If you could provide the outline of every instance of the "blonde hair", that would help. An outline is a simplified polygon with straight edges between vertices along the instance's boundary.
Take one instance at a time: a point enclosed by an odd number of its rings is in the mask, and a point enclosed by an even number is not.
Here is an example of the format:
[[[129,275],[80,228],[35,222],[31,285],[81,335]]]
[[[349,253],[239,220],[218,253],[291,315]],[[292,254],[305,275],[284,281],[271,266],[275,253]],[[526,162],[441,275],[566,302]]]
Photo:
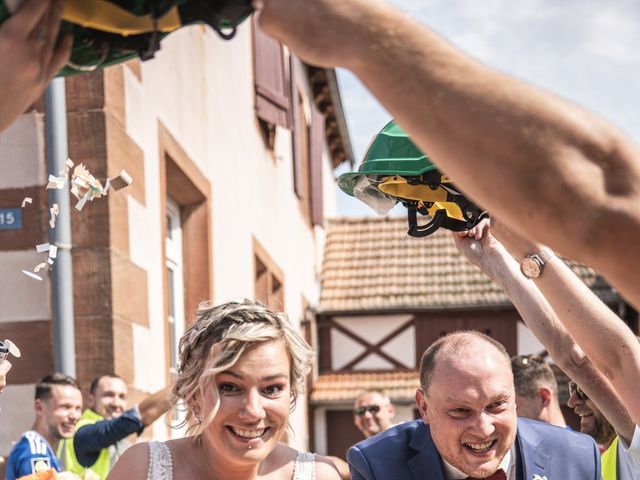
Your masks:
[[[208,388],[217,391],[214,381],[216,375],[232,367],[247,350],[258,343],[276,340],[282,341],[287,351],[290,361],[291,409],[295,407],[297,395],[303,391],[305,375],[309,372],[314,352],[289,321],[286,314],[271,311],[262,304],[246,299],[213,306],[207,302],[200,305],[196,313],[196,320],[187,330],[182,337],[179,344],[180,359],[173,391],[174,397],[174,408],[178,401],[183,400],[186,413],[185,419],[177,427],[189,425],[188,433],[200,434],[213,419],[217,411],[218,400],[212,411],[207,413],[205,418],[200,420],[193,408],[193,402],[199,393],[203,399]],[[198,422],[191,422],[195,417]]]

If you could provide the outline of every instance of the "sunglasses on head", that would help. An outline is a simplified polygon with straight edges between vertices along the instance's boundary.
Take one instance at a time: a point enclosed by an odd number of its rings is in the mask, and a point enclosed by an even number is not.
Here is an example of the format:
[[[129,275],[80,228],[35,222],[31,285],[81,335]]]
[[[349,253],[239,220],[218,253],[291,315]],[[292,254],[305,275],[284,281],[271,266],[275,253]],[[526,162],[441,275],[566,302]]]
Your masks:
[[[568,386],[569,390],[569,394],[571,395],[575,394],[580,401],[585,401],[589,398],[585,393],[575,382],[571,381],[569,381]]]
[[[380,410],[381,407],[378,405],[369,405],[367,406],[362,406],[358,407],[353,410],[354,415],[359,416],[363,416],[368,412],[372,414],[377,414]]]
[[[519,355],[511,358],[512,365],[513,367],[522,369],[527,368],[533,367],[545,363],[545,359],[537,355]]]

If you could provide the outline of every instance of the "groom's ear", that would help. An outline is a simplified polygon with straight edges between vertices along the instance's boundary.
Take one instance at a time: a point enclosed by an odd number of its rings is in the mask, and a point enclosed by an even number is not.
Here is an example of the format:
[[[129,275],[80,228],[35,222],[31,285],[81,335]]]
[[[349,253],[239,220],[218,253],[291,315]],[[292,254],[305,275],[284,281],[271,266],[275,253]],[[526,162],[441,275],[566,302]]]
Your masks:
[[[427,400],[426,395],[422,388],[417,388],[415,395],[415,400],[421,417],[426,424],[429,424],[428,410],[427,405]]]

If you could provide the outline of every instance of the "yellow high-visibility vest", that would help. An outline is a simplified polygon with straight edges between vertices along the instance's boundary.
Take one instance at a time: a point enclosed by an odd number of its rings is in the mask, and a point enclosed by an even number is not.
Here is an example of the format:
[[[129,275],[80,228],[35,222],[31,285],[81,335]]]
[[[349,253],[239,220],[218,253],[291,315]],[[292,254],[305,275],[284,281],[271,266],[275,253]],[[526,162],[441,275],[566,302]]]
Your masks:
[[[64,462],[65,469],[83,478],[88,470],[92,471],[94,475],[89,475],[89,479],[98,476],[101,480],[105,480],[111,468],[110,452],[108,448],[102,449],[99,454],[97,461],[94,464],[87,468],[81,465],[76,456],[73,442],[75,434],[81,427],[95,423],[104,419],[104,418],[90,409],[86,409],[83,413],[81,418],[75,426],[74,436],[59,443],[57,455],[60,460]]]
[[[616,436],[609,448],[603,453],[601,458],[602,472],[602,480],[617,480],[617,458],[618,436]]]

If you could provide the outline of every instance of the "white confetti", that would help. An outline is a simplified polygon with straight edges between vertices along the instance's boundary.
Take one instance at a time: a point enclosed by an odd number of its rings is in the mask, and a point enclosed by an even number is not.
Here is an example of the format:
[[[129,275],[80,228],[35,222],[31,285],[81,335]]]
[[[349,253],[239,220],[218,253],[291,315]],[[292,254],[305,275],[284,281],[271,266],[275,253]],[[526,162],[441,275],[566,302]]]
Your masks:
[[[28,276],[37,280],[41,281],[44,279],[38,275],[29,271],[23,270],[21,272]]]
[[[28,204],[32,204],[32,198],[30,197],[25,197],[22,202],[21,207],[22,208],[23,208]]]
[[[58,247],[54,245],[51,245],[49,249],[49,258],[55,259],[57,256],[57,251]]]
[[[36,249],[38,253],[41,253],[49,251],[50,247],[50,244],[48,243],[43,243],[45,244],[40,244],[36,246]]]
[[[116,191],[129,186],[132,182],[132,177],[124,170],[122,170],[119,175],[119,176],[109,180],[112,189]]]
[[[10,340],[5,338],[4,342],[5,346],[7,346],[9,351],[13,356],[17,358],[21,357],[21,353],[19,348]]]
[[[38,273],[41,269],[46,268],[48,264],[45,262],[39,264],[33,269],[34,273]]]
[[[46,187],[46,189],[63,189],[65,186],[67,181],[66,178],[62,177],[57,177],[53,175],[49,175],[48,183]]]
[[[56,203],[54,203],[50,210],[51,217],[49,222],[50,226],[51,229],[55,228],[56,222],[56,218],[59,214],[59,205]]]
[[[75,207],[78,211],[81,211],[89,198],[89,193],[88,191],[86,195],[79,200]]]

